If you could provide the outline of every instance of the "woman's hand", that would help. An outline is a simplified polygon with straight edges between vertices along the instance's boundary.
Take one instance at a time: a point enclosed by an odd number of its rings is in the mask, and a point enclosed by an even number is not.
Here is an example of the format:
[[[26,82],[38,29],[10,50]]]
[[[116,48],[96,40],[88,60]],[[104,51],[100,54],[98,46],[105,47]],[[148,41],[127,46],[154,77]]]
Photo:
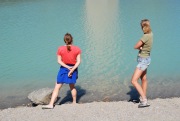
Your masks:
[[[139,40],[134,47],[134,49],[137,49],[142,50],[140,48],[142,47],[144,43],[140,40]]]
[[[77,60],[76,64],[71,68],[68,70],[70,70],[68,74],[68,77],[71,77],[73,72],[74,72],[74,71],[79,65],[81,61],[81,55],[79,55],[81,54],[77,55],[76,61]]]
[[[70,71],[73,67],[72,66],[68,66],[68,68]]]
[[[68,77],[71,77],[73,72],[75,71],[71,68],[68,74]]]
[[[73,72],[73,67],[72,66],[68,66],[69,71],[70,70],[68,74],[68,77],[71,77]]]

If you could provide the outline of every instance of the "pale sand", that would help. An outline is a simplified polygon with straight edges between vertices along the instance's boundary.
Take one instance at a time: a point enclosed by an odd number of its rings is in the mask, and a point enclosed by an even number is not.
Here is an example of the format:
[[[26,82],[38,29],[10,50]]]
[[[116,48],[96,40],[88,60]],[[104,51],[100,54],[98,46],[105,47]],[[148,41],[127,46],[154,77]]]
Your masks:
[[[123,101],[115,102],[96,102],[81,104],[74,104],[76,105],[70,104],[56,105],[54,109],[45,109],[43,110],[41,105],[40,105],[36,107],[27,107],[11,108],[0,111],[0,121],[180,121],[180,98],[173,98],[169,99],[162,99],[148,100],[151,105],[150,107],[142,108],[138,108],[138,103],[135,104],[135,103]]]

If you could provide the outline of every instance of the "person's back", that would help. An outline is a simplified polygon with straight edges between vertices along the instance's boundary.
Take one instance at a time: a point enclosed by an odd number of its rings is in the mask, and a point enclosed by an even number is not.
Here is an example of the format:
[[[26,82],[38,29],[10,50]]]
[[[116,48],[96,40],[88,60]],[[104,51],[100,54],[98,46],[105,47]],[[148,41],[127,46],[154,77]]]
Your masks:
[[[57,55],[61,55],[62,59],[62,61],[66,64],[75,64],[76,62],[76,58],[77,56],[80,52],[81,51],[79,47],[72,45],[71,46],[71,50],[69,51],[66,46],[61,46],[58,48]]]
[[[60,88],[61,88],[64,83],[69,85],[71,92],[73,100],[73,103],[76,103],[76,100],[77,92],[75,88],[75,84],[78,77],[78,67],[80,63],[81,59],[80,54],[81,56],[81,51],[79,47],[72,45],[73,41],[73,37],[68,33],[66,33],[64,37],[64,41],[66,45],[62,46],[59,47],[57,51],[57,60],[60,65],[61,65],[59,71],[57,75],[57,79],[54,90],[52,95],[51,100],[49,104],[42,107],[44,109],[53,109],[54,107],[54,103],[59,93]]]

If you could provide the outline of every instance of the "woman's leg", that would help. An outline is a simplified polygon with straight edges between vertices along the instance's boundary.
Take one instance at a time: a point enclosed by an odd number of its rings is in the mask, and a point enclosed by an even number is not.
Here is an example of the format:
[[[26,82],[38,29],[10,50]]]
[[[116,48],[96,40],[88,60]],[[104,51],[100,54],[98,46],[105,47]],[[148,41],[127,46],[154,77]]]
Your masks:
[[[147,68],[142,74],[140,78],[141,78],[142,82],[142,89],[144,93],[145,97],[146,96],[147,88],[147,75],[146,77],[147,73]]]
[[[55,87],[52,94],[51,100],[49,104],[51,106],[53,106],[56,99],[59,93],[59,91],[63,84],[57,84],[56,82]]]
[[[132,77],[131,82],[137,90],[140,95],[142,98],[142,99],[146,99],[146,95],[145,95],[143,90],[141,86],[138,82],[138,80],[142,74],[144,72],[138,68],[136,68]]]
[[[71,92],[73,100],[73,104],[77,104],[76,103],[77,92],[74,84],[69,84],[69,85]]]

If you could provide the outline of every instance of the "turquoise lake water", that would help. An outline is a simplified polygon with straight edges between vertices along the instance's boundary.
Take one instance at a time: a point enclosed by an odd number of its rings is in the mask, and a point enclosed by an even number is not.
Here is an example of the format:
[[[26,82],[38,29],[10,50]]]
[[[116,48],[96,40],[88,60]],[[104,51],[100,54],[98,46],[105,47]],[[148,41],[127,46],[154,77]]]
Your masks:
[[[78,46],[82,49],[82,62],[79,68],[79,78],[76,85],[78,92],[78,102],[83,103],[95,101],[111,101],[128,100],[137,96],[137,93],[130,83],[131,77],[137,64],[136,59],[138,51],[133,49],[134,46],[143,34],[140,25],[140,21],[146,17],[150,20],[152,29],[154,34],[154,42],[151,55],[152,62],[148,70],[148,98],[152,99],[155,98],[180,97],[180,38],[179,34],[180,30],[180,6],[179,8],[180,1],[176,0],[135,0],[131,1],[127,0],[43,0],[18,0],[8,1],[4,0],[0,2],[0,108],[6,108],[28,103],[27,95],[34,90],[48,87],[53,89],[56,79],[56,75],[59,68],[56,57],[57,46],[64,45],[63,38],[64,34],[68,32],[72,34],[74,38],[74,44]],[[61,101],[65,103],[69,101],[68,97],[69,93],[68,85],[64,85],[60,93]]]

